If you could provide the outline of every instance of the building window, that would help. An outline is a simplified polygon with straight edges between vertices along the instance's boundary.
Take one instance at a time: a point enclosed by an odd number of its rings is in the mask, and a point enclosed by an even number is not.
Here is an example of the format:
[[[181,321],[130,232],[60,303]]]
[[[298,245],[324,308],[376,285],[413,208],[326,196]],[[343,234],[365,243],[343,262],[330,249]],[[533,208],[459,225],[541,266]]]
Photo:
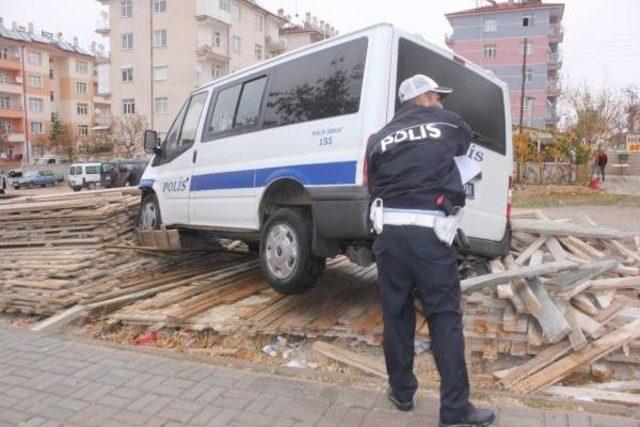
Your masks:
[[[219,9],[226,12],[230,12],[231,5],[230,0],[219,0]]]
[[[158,30],[154,31],[154,47],[158,48],[161,47],[166,47],[167,45],[167,30],[165,29],[161,29],[163,30]]]
[[[497,30],[497,20],[495,19],[487,19],[485,20],[484,21],[484,32],[496,32]]]
[[[216,47],[220,47],[221,45],[221,33],[216,31],[216,32],[213,33],[213,40],[212,38],[213,46]]]
[[[526,54],[525,51],[525,44],[521,42],[521,46],[520,53],[523,55],[527,54],[525,55],[529,56],[533,54],[533,42],[531,41],[527,41],[526,46]]]
[[[254,26],[255,30],[262,32],[263,30],[263,16],[259,14],[257,14],[255,15],[255,19]]]
[[[133,49],[133,33],[126,33],[122,34],[122,49],[126,51],[126,50],[130,50]]]
[[[49,69],[49,75],[50,79],[53,79],[54,75],[53,69]]]
[[[219,64],[214,64],[212,67],[212,77],[215,79],[221,77],[222,73],[221,68]]]
[[[42,134],[44,133],[43,128],[43,123],[41,122],[31,122],[30,125],[30,132],[33,134]]]
[[[526,69],[525,74],[525,80],[528,84],[529,83],[533,81],[533,70],[531,69]]]
[[[238,36],[233,36],[232,41],[232,48],[234,52],[239,53],[241,52],[241,38]]]
[[[78,135],[83,136],[87,136],[89,132],[88,131],[88,126],[86,125],[79,125],[77,129],[77,131]]]
[[[484,58],[489,59],[495,59],[497,55],[497,46],[494,44],[486,45],[484,45]]]
[[[0,47],[0,59],[7,59],[8,57],[8,48],[6,47]]]
[[[168,101],[167,97],[159,97],[154,99],[154,110],[156,114],[164,114],[168,113]]]
[[[166,6],[167,8],[166,0],[155,0],[154,3],[154,9],[155,13],[159,13],[166,12]]]
[[[40,52],[27,51],[27,61],[29,65],[40,66],[42,65],[42,56]]]
[[[162,65],[158,66],[154,66],[153,69],[153,80],[156,81],[160,81],[167,80],[168,78],[168,66],[166,65]]]
[[[0,96],[0,109],[9,109],[10,107],[10,98],[7,96]]]
[[[87,83],[83,82],[76,82],[76,89],[77,93],[82,94],[87,94],[88,90],[88,86]]]
[[[240,6],[238,6],[234,4],[232,4],[231,7],[231,13],[233,21],[237,23],[241,21],[241,11]]]
[[[36,98],[29,98],[29,110],[33,112],[42,112],[44,109],[44,103],[42,99]]]
[[[38,75],[29,75],[28,78],[28,82],[30,87],[34,87],[37,88],[42,87],[42,77]]]
[[[89,70],[88,61],[76,60],[75,64],[76,72],[80,74],[88,74],[88,68]]]
[[[534,24],[534,20],[533,16],[523,16],[522,21],[522,27],[532,27]]]
[[[50,101],[54,101],[54,92],[52,91],[50,91]]]
[[[126,98],[122,100],[122,108],[123,114],[135,114],[135,100],[131,98]]]
[[[259,60],[263,59],[262,58],[263,53],[263,49],[261,45],[257,44],[255,46],[255,58]]]
[[[133,82],[133,68],[131,67],[127,67],[129,68],[125,68],[121,69],[121,74],[122,82],[124,83],[128,83]]]
[[[80,115],[87,115],[88,113],[88,104],[84,103],[77,103],[77,114]]]
[[[124,17],[132,17],[132,0],[121,0],[121,16]]]
[[[0,121],[0,130],[1,128],[4,132],[4,133],[8,134],[12,133],[12,123],[8,121]]]

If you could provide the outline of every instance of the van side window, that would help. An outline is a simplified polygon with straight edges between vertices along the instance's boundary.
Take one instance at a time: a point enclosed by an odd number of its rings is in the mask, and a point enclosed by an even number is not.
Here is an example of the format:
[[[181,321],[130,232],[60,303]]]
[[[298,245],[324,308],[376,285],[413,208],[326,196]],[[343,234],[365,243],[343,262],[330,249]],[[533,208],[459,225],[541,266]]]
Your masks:
[[[97,166],[86,166],[86,173],[89,174],[98,174],[99,172],[99,167]]]
[[[241,85],[237,85],[230,88],[220,91],[217,97],[213,113],[208,129],[208,133],[215,133],[233,129],[233,120],[241,88]]]
[[[368,39],[364,37],[312,53],[277,66],[272,70],[273,78],[268,95],[264,123],[264,127],[269,128],[354,113],[359,109],[368,43]]]
[[[267,80],[266,75],[258,78],[242,83],[220,91],[216,100],[211,117],[209,121],[208,133],[213,134],[240,128],[257,125],[259,120],[261,106]]]
[[[165,138],[163,149],[164,153],[174,152],[176,149],[178,143],[180,131],[182,124],[189,102],[189,100],[187,100],[174,121]]]
[[[182,149],[186,148],[194,143],[198,127],[200,117],[204,107],[207,98],[208,92],[202,92],[193,96],[186,113],[179,139],[179,148]]]
[[[262,102],[266,81],[266,77],[263,77],[244,83],[234,122],[234,128],[256,125],[258,122],[260,109]]]

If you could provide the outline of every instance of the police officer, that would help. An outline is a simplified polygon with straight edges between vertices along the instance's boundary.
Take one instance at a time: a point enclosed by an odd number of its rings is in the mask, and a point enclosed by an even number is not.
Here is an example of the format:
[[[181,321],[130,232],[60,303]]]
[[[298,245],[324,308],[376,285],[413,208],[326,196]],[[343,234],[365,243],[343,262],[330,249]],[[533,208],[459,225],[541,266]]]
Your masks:
[[[442,195],[454,206],[464,207],[465,192],[453,157],[466,154],[473,134],[466,123],[456,114],[443,108],[442,100],[453,89],[439,87],[434,80],[424,75],[415,75],[400,84],[399,97],[402,103],[393,120],[370,139],[367,150],[367,173],[372,199],[383,209],[382,226],[373,246],[377,261],[384,325],[384,352],[389,381],[387,396],[400,410],[412,410],[414,403],[413,397],[418,385],[413,371],[415,326],[414,287],[418,292],[428,323],[435,362],[441,378],[440,426],[489,426],[496,418],[491,410],[474,407],[469,401],[469,385],[466,365],[460,304],[461,292],[459,281],[456,249],[438,238],[433,228],[436,218],[446,216],[437,201]]]

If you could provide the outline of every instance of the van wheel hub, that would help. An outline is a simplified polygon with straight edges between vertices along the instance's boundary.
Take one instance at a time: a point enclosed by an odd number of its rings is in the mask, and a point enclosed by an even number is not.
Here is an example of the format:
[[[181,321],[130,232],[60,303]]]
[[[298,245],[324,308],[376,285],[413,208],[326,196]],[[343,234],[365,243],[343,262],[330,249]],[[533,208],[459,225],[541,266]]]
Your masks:
[[[149,202],[144,205],[142,212],[141,219],[141,223],[142,229],[154,229],[156,225],[156,208],[155,203]]]
[[[270,231],[267,237],[266,246],[266,258],[268,267],[271,273],[276,277],[280,279],[285,279],[292,273],[296,266],[298,259],[298,243],[294,231],[287,224],[276,224]]]

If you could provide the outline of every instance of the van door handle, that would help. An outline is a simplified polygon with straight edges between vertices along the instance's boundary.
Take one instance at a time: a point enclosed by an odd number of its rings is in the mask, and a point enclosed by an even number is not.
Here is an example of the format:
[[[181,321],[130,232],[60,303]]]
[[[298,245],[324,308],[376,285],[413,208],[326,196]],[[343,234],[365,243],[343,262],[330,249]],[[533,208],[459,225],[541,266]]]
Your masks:
[[[194,150],[193,155],[192,163],[195,163],[197,159],[197,150]]]

